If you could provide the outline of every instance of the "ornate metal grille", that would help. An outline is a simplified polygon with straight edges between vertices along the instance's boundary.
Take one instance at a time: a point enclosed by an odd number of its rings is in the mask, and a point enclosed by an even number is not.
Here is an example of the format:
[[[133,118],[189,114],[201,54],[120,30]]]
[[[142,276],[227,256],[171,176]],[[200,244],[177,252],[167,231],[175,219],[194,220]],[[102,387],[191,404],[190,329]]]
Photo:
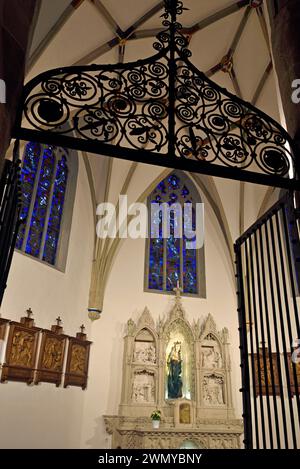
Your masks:
[[[163,25],[166,29],[159,33],[154,48],[159,52],[150,58],[127,64],[76,66],[50,70],[35,77],[25,86],[13,137],[34,141],[65,146],[101,154],[169,167],[275,186],[299,189],[299,171],[293,141],[282,127],[267,115],[212,82],[189,61],[191,53],[187,47],[187,40],[181,33],[182,26],[176,20],[184,8],[180,0],[165,0],[165,11],[163,15]]]

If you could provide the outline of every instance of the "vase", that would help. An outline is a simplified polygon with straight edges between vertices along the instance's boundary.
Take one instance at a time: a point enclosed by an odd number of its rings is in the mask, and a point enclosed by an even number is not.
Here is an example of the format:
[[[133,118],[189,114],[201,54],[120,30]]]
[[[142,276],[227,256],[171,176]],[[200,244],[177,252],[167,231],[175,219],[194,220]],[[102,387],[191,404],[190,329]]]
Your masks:
[[[154,429],[158,429],[160,425],[160,420],[152,420],[152,425]]]

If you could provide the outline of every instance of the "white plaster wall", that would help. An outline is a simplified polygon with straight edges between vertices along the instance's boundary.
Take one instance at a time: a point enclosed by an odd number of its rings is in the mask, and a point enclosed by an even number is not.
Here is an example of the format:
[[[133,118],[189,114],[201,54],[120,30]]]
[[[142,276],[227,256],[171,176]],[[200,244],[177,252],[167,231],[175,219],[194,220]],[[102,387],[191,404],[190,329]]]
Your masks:
[[[93,343],[90,360],[90,376],[85,398],[82,427],[81,447],[86,448],[104,448],[110,446],[110,438],[105,432],[103,416],[117,414],[120,401],[122,375],[123,339],[126,323],[129,318],[137,319],[147,304],[155,320],[161,315],[167,314],[172,305],[173,296],[144,292],[144,274],[145,240],[141,239],[135,240],[127,239],[122,242],[112,268],[106,289],[101,319],[92,323],[91,336]],[[206,202],[205,208],[206,240],[205,250],[207,287],[207,299],[184,297],[183,304],[189,320],[203,318],[210,312],[215,319],[218,328],[229,327],[231,342],[232,376],[233,398],[237,417],[241,418],[240,374],[238,340],[238,329],[235,288],[232,271],[229,264],[222,235],[211,209]],[[139,166],[128,191],[130,201],[145,189],[152,179],[158,175],[159,168]],[[226,193],[223,200],[226,204]]]
[[[65,273],[60,272],[25,255],[15,252],[8,280],[8,284],[1,309],[1,316],[13,320],[19,320],[29,306],[33,309],[36,325],[48,329],[58,315],[62,317],[65,334],[75,335],[83,321],[89,327],[86,309],[87,307],[94,233],[93,218],[89,187],[82,159],[79,156],[79,170],[66,269]],[[8,382],[0,385],[0,403],[1,421],[6,423],[0,425],[0,447],[5,448],[67,448],[79,446],[80,430],[84,392],[79,388],[57,388],[52,384],[43,383],[29,387],[23,383]]]
[[[155,319],[169,311],[174,297],[167,295],[144,292],[144,270],[145,240],[124,240],[121,244],[111,270],[105,294],[102,318],[91,325],[87,320],[87,306],[94,233],[92,208],[87,178],[81,158],[79,158],[80,166],[66,269],[66,273],[59,272],[19,253],[15,254],[1,311],[1,316],[18,320],[28,306],[32,307],[37,326],[50,327],[59,313],[63,319],[66,333],[74,335],[83,321],[87,324],[89,337],[92,341],[88,388],[85,392],[76,388],[62,389],[46,383],[29,387],[22,383],[0,384],[0,402],[5,404],[1,410],[1,415],[6,424],[0,427],[0,447],[55,447],[68,448],[73,447],[94,448],[109,447],[110,441],[103,424],[103,414],[116,414],[120,400],[124,328],[129,317],[136,319],[147,304]],[[241,417],[240,375],[235,287],[232,269],[221,230],[209,205],[202,195],[205,206],[205,246],[207,299],[200,299],[183,297],[183,304],[189,320],[204,318],[209,312],[213,315],[219,328],[228,327],[231,339],[232,377],[233,397],[237,417]],[[128,189],[128,204],[134,202],[156,178],[160,179],[163,168],[139,164]],[[124,163],[114,162],[110,200],[117,200],[117,195],[127,173]],[[222,193],[222,203],[229,209],[233,202],[231,192],[227,190]],[[128,171],[131,165],[127,162]]]

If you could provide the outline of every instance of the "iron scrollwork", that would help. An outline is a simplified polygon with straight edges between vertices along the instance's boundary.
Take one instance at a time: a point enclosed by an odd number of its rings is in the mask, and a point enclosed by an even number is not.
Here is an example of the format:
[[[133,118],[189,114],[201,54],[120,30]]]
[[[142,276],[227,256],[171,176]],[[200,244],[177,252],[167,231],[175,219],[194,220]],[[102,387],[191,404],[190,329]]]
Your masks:
[[[164,30],[158,34],[154,47],[158,53],[147,59],[128,64],[77,66],[47,71],[36,77],[25,86],[18,119],[14,130],[15,137],[62,145],[92,152],[182,169],[283,187],[298,187],[298,170],[295,159],[292,139],[280,125],[264,113],[233,95],[210,80],[189,61],[191,53],[188,48],[188,42],[181,32],[182,27],[175,17],[184,9],[181,0],[166,0],[163,21]]]

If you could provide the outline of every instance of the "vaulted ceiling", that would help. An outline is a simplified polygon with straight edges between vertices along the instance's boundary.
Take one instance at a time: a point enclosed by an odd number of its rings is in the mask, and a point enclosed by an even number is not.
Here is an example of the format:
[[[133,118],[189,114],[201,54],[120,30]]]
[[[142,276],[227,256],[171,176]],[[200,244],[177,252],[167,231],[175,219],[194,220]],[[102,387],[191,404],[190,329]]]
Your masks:
[[[153,0],[53,0],[41,0],[33,31],[31,45],[28,53],[26,81],[48,69],[62,66],[79,65],[94,63],[100,64],[135,61],[154,54],[153,43],[156,35],[162,28],[163,1]],[[269,42],[266,6],[258,0],[184,0],[185,10],[179,20],[188,39],[193,63],[221,86],[257,106],[278,121],[280,120],[274,73]],[[223,220],[229,228],[230,243],[253,221],[264,208],[273,189],[213,177],[203,176],[201,184],[207,188],[207,180],[213,186],[219,199],[215,201],[216,210],[223,213]],[[109,167],[108,158],[88,154],[83,156],[92,187],[94,203],[99,202],[105,195],[105,189],[108,179]],[[129,167],[124,173],[124,182],[130,171],[130,162],[122,162]],[[115,184],[114,178],[109,177],[110,184]],[[226,198],[230,203],[222,203]],[[200,184],[201,174],[198,178]]]

